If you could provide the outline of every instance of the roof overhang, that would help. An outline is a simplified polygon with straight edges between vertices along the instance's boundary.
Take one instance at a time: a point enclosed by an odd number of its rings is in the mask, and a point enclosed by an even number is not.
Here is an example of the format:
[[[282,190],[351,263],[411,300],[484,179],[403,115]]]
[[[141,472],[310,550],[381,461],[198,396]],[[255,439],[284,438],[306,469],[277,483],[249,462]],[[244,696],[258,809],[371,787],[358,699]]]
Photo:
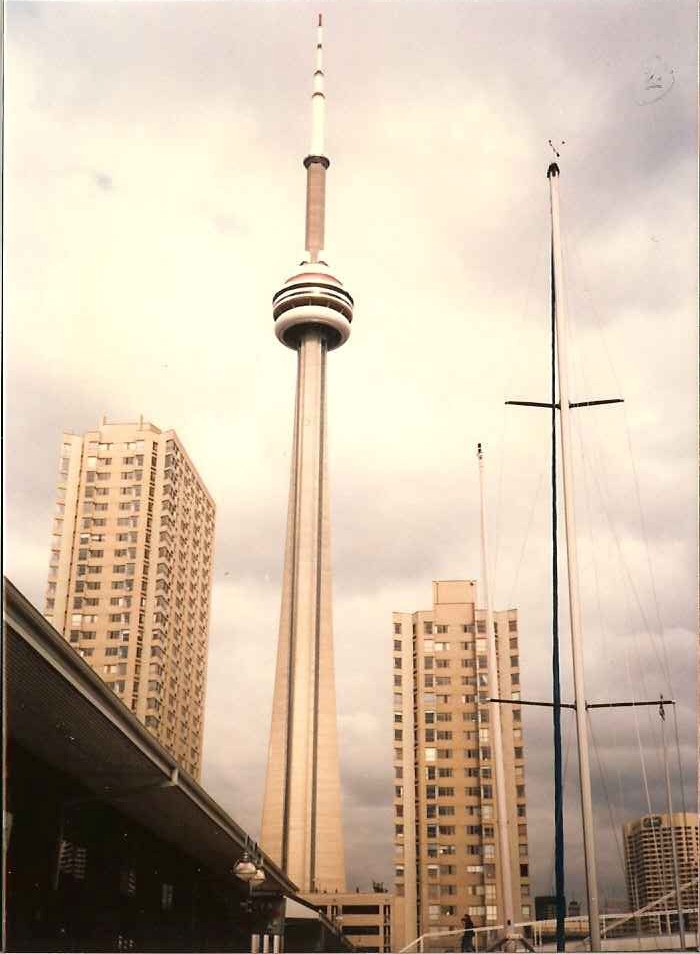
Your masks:
[[[234,877],[230,871],[252,840],[191,776],[179,768],[173,756],[161,745],[16,587],[5,578],[3,615],[5,624],[4,657],[7,738],[17,742],[45,763],[74,778],[100,801],[110,804],[218,875]],[[296,896],[297,887],[263,852],[262,857],[266,880],[260,889]]]

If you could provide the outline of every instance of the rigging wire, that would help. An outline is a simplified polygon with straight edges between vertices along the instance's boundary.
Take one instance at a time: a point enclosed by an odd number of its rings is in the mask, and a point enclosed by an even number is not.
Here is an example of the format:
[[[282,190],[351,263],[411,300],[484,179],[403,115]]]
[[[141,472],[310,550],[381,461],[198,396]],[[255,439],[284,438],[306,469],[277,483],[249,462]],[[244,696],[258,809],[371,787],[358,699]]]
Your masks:
[[[562,772],[562,789],[565,793],[567,782],[570,777],[568,773],[569,754],[572,747],[572,739],[575,720],[570,718],[567,723],[567,729],[565,734],[564,747],[563,745],[564,753]],[[552,885],[552,891],[554,891],[554,867],[555,861],[552,855],[551,865],[549,872],[549,877],[546,882]]]
[[[574,427],[583,464],[582,468],[584,495],[588,527],[589,540],[595,587],[596,605],[603,652],[606,658],[608,672],[614,672],[610,650],[611,641],[607,639],[601,600],[598,567],[598,552],[593,543],[593,524],[588,460],[584,451],[583,426],[577,419]],[[623,881],[626,881],[626,868],[618,834],[619,827],[616,821],[614,810],[609,794],[605,775],[589,714],[587,715],[598,769],[607,805],[610,822],[614,832],[617,851]],[[619,762],[616,760],[616,766],[621,808],[623,819],[625,815],[622,779]],[[613,718],[613,748],[617,748],[618,740],[618,731],[617,722]],[[639,920],[635,919],[638,947],[641,951],[641,926]],[[636,883],[631,883],[632,894],[638,899],[638,889]],[[639,905],[635,899],[635,910]]]
[[[578,418],[575,418],[575,424],[574,429],[577,435],[583,467],[584,479],[584,487],[585,491],[587,508],[590,516],[590,507],[588,479],[587,478],[588,470],[591,469],[597,486],[601,503],[609,526],[616,544],[620,560],[628,575],[632,590],[636,598],[639,610],[657,656],[662,665],[662,671],[666,677],[670,688],[670,673],[667,663],[666,645],[662,642],[662,647],[663,651],[661,660],[653,637],[652,630],[648,623],[636,588],[632,579],[631,574],[622,554],[619,538],[615,530],[607,507],[606,506],[605,499],[598,475],[599,470],[605,476],[605,470],[602,466],[598,468],[592,468],[589,459],[589,455],[586,450],[588,442],[583,439],[583,424],[579,422]],[[650,814],[652,813],[647,774],[637,716],[636,707],[633,708],[639,755],[641,764],[648,809]],[[600,598],[597,569],[596,552],[591,543],[591,550],[593,557],[593,563],[599,612],[600,615]],[[653,839],[657,865],[660,863],[659,851],[656,836],[657,832],[653,829]],[[629,667],[628,651],[626,645],[624,648],[630,688],[632,683]],[[609,798],[605,781],[605,777],[602,773],[602,767],[599,762],[599,768],[606,798],[609,803]],[[576,371],[580,371],[580,376],[585,384],[587,376],[583,367],[579,369],[577,365]],[[633,628],[638,659],[640,654],[637,635],[635,629]],[[637,493],[637,500],[641,514],[641,497]],[[575,361],[580,350],[575,348],[573,352]],[[645,685],[644,672],[642,668],[641,674],[642,684]],[[614,368],[608,353],[608,358],[615,378]],[[647,549],[647,556],[649,555],[648,546],[648,541],[645,536],[645,545]],[[666,878],[663,862],[660,867],[664,872],[663,877]],[[636,470],[633,465],[633,470],[636,480]],[[667,922],[670,931],[670,923],[667,916]],[[628,444],[631,456],[631,443]],[[658,612],[658,600],[655,604]],[[647,711],[647,715],[651,718],[651,713]],[[596,758],[599,760],[596,747]],[[594,746],[596,746],[595,739],[593,736]],[[650,571],[651,573],[651,565],[649,562]],[[675,716],[675,706],[674,711]]]
[[[598,554],[593,542],[593,522],[591,496],[588,475],[588,467],[582,467],[584,496],[586,510],[590,550],[592,559],[595,595],[602,654],[606,660],[606,672],[614,672],[611,650],[611,642],[607,637],[601,598],[598,564]],[[609,796],[603,769],[599,756],[597,745],[589,715],[588,716],[589,724],[601,781],[608,806],[609,816],[614,829],[617,849],[622,879],[625,880],[625,864],[618,837],[618,826],[613,815],[613,807]],[[613,749],[617,749],[619,740],[617,720],[613,716],[612,731],[612,743]],[[579,428],[576,424],[574,430],[578,437],[583,457],[583,425]],[[618,779],[621,787],[621,775],[619,765],[616,761]]]
[[[514,579],[509,591],[509,595],[508,606],[513,606],[520,573],[523,563],[532,528],[534,515],[541,495],[542,488],[544,481],[544,476],[547,464],[545,460],[539,474],[537,486],[528,518],[526,529],[518,560],[515,571]]]
[[[509,409],[504,402],[502,412],[501,441],[501,450],[497,490],[496,523],[494,538],[493,579],[497,580],[497,572],[500,549],[502,521],[502,499],[503,477],[506,454],[507,423],[510,416]],[[524,333],[526,320],[529,313],[532,294],[535,283],[535,276],[539,273],[544,247],[541,242],[536,249],[526,289],[523,306],[519,311],[519,318],[514,337],[512,352],[519,353],[519,346]],[[512,362],[505,393],[509,395],[516,373],[516,363]]]
[[[605,773],[601,762],[596,738],[593,729],[590,713],[586,713],[593,746],[595,758],[597,763],[603,791],[606,802],[611,827],[613,831],[618,858],[624,876],[625,869],[623,853],[619,838],[618,827],[614,811],[608,790]]]
[[[653,814],[646,764],[639,726],[637,707],[633,705],[633,710],[636,733],[637,748],[641,767],[648,814]],[[582,435],[576,426],[578,433],[582,463],[582,472],[584,476],[584,487],[587,501],[589,490],[589,475],[594,468],[585,449]],[[629,650],[626,644],[623,644],[623,651],[625,658],[630,694],[634,700],[635,693],[629,661]],[[652,837],[656,862],[660,869],[664,869],[657,839],[657,832],[653,828]],[[596,582],[596,592],[599,610],[602,619],[598,581],[596,557],[596,552],[593,548],[593,563]],[[644,696],[649,696],[643,667],[640,672]],[[627,609],[628,624],[634,633],[631,623],[630,613],[628,604]],[[650,716],[650,712],[647,708],[647,716]],[[610,641],[604,640],[607,645]],[[626,592],[623,587],[621,591]]]
[[[673,689],[666,642],[654,572],[641,493],[640,485],[627,409],[623,403],[622,409],[625,433],[641,533],[646,559],[652,599],[657,623],[662,652],[660,661],[667,680],[669,692],[673,698]],[[572,241],[572,251],[580,278],[583,293],[588,300],[589,309],[594,321],[595,328],[601,341],[616,388],[620,391],[620,384],[610,352],[601,320],[592,295],[584,266],[576,244]],[[651,627],[645,618],[645,623],[652,637]]]
[[[687,862],[688,859],[688,848],[686,835],[686,831],[688,826],[684,779],[682,768],[681,750],[679,736],[676,710],[677,706],[672,706],[674,728],[675,744],[680,784],[681,803],[684,825],[684,836],[683,840],[684,848],[684,857]]]
[[[648,815],[653,815],[649,785],[640,731],[637,707],[632,705],[633,717],[641,768]],[[661,872],[665,883],[666,879],[665,867],[659,847],[657,830],[654,826],[651,830],[656,865]],[[623,652],[628,679],[628,683],[631,689],[633,684],[630,664],[628,647],[624,644]],[[664,904],[666,914],[667,926],[669,923],[668,904],[666,900]]]
[[[637,707],[633,707],[637,744],[646,798],[648,814],[653,814],[646,764],[638,721]],[[600,467],[594,465],[586,448],[578,421],[576,421],[574,429],[578,437],[584,478],[584,487],[588,493],[589,483],[588,478],[589,474],[596,475]],[[662,853],[659,848],[656,829],[652,829],[652,837],[656,862],[665,877],[665,867]],[[627,668],[629,689],[633,700],[635,695],[634,686],[629,661],[629,649],[623,642],[623,650]],[[628,625],[632,631],[638,662],[641,655],[636,629],[632,623],[628,607],[627,611],[628,619]],[[601,484],[596,480],[601,504],[611,530],[613,530],[612,521],[604,500]],[[640,666],[640,673],[639,680],[642,685],[643,694],[648,697],[649,692],[644,668]],[[655,727],[651,722],[651,710],[645,706],[647,716],[650,722],[650,730],[653,739],[656,734]],[[629,600],[629,594],[623,585],[621,589]],[[654,747],[654,751],[658,753],[658,742]],[[595,567],[595,549],[593,558]]]

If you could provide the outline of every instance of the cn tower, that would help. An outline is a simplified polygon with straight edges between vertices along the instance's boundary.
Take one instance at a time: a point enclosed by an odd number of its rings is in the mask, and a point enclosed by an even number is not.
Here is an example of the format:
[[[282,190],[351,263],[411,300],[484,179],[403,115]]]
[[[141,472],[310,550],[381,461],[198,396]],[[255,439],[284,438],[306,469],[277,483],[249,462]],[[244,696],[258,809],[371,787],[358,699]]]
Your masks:
[[[326,433],[327,429],[326,382],[327,354],[349,340],[354,301],[324,260],[324,238],[326,175],[329,165],[324,142],[325,108],[322,35],[322,19],[319,14],[312,102],[312,126],[310,150],[303,163],[306,169],[306,223],[304,260],[273,297],[274,330],[280,342],[297,353],[297,376],[289,500],[277,658],[261,837],[261,845],[302,891],[344,891],[345,879],[332,634],[332,583],[330,549],[330,515]]]

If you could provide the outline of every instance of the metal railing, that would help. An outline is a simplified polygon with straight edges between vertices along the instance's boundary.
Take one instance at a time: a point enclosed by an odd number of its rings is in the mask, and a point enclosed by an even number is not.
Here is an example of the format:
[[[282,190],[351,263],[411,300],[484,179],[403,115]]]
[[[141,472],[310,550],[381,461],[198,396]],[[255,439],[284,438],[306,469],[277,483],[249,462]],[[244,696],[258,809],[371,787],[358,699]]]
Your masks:
[[[665,950],[681,946],[667,943],[671,937],[680,939],[678,933],[678,908],[653,910],[676,895],[676,889],[637,910],[626,913],[605,914],[600,916],[600,933],[605,950],[614,951],[616,942],[627,942],[623,949],[630,949],[629,944],[637,941],[638,950]],[[458,928],[425,933],[400,950],[399,954],[448,954],[461,951],[461,941],[465,930]],[[540,951],[554,940],[556,921],[550,919],[516,923],[512,928]],[[571,943],[570,951],[590,951],[589,924],[586,915],[565,918],[567,941]],[[487,951],[497,943],[503,932],[503,924],[473,927],[472,945],[474,952]],[[698,906],[681,908],[681,913],[688,928],[692,930],[692,919],[695,919],[695,943],[697,943]],[[681,886],[679,891],[684,892],[697,885],[699,879],[695,877]],[[658,939],[659,944],[654,947],[653,942]]]

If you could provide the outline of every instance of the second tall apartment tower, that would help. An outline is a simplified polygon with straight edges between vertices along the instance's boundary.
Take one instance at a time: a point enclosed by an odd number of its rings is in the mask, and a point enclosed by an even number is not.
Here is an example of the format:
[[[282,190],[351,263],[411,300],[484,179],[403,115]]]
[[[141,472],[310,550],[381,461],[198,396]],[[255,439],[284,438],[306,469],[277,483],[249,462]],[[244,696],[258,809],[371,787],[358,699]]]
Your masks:
[[[45,610],[46,617],[193,777],[200,778],[215,515],[214,503],[174,431],[163,432],[149,423],[103,424],[82,436],[64,433],[62,447]]]
[[[497,811],[491,734],[485,611],[476,608],[476,583],[466,580],[433,582],[433,607],[426,611],[393,614],[393,642],[394,798],[397,931],[406,945],[420,935],[459,930],[463,913],[468,912],[476,926],[502,924],[502,901],[500,895],[500,863],[496,835]],[[531,913],[523,745],[521,718],[517,612],[509,610],[494,613],[500,696],[516,703],[502,706],[502,731],[515,920],[529,921]]]

